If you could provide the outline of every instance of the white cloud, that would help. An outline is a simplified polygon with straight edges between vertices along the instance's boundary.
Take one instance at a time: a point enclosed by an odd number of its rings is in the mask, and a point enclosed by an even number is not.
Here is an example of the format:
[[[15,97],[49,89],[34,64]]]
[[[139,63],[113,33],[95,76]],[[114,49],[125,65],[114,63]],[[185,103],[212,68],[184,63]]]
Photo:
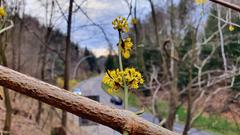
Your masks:
[[[90,9],[99,10],[104,10],[110,7],[111,6],[109,2],[102,2],[98,0],[89,0],[91,1],[87,1],[83,6],[84,7],[86,7]]]
[[[109,52],[109,50],[105,48],[99,48],[97,49],[91,49],[95,56],[97,57],[104,56],[108,56]]]
[[[88,15],[93,21],[99,24],[104,24],[102,26],[106,32],[113,45],[115,45],[117,41],[118,36],[116,32],[112,28],[111,22],[115,17],[120,15],[127,16],[129,11],[128,7],[124,1],[125,0],[87,0],[82,4],[82,8]],[[73,22],[72,26],[73,30],[72,35],[72,40],[79,43],[83,47],[87,46],[90,50],[91,49],[97,48],[97,54],[99,54],[103,51],[99,51],[99,48],[108,48],[108,44],[105,40],[103,35],[99,28],[91,26],[89,27],[79,28],[79,26],[86,25],[91,23],[81,11],[77,11],[73,16]],[[47,1],[51,5],[51,1],[47,0],[26,0],[26,13],[32,16],[37,18],[42,24],[46,24],[46,11],[45,6]],[[66,33],[66,22],[62,16],[62,14],[59,10],[58,6],[55,2],[55,6],[53,20],[57,28]],[[138,1],[138,13],[142,16],[149,11],[149,3],[145,0],[141,1]],[[65,15],[67,15],[69,0],[57,0],[61,8]],[[85,0],[76,0],[76,3],[80,4]],[[49,14],[51,9],[49,5],[48,12]],[[76,9],[76,7],[73,8]]]

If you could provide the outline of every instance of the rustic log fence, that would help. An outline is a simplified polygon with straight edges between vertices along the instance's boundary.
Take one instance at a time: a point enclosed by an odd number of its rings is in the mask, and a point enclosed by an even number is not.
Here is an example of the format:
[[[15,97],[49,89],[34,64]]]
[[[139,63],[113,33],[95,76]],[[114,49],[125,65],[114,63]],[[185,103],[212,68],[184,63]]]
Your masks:
[[[237,5],[233,3],[228,2],[230,1],[224,0],[209,0],[215,3],[219,4],[225,7],[227,7],[234,10],[238,12],[240,12],[240,5]]]
[[[78,116],[83,117],[98,123],[102,124],[122,133],[124,131],[128,131],[130,135],[177,135],[177,134],[145,120],[141,118],[132,112],[118,109],[107,106],[81,96],[73,94],[73,93],[65,90],[44,82],[36,79],[2,66],[0,66],[0,85],[25,95],[36,99],[52,106],[65,110]]]

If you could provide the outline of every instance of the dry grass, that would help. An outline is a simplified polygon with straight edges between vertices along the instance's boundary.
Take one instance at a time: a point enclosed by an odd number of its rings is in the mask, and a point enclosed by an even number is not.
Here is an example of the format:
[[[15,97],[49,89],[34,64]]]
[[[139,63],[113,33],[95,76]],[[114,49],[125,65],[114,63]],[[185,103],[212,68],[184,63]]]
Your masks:
[[[39,125],[35,120],[35,115],[37,111],[37,105],[38,101],[20,94],[19,94],[12,91],[9,93],[11,94],[12,104],[14,112],[12,116],[12,118],[11,135],[50,135],[51,131],[51,129],[55,127],[59,127],[61,123],[60,119],[61,117],[61,110],[54,108],[51,107],[45,104],[43,105],[44,109],[43,113],[42,111],[41,119]],[[73,122],[69,120],[67,126],[66,130],[68,135],[77,135],[81,134],[83,135],[87,135],[80,127]],[[4,123],[5,115],[5,113],[4,100],[0,101],[0,132],[2,131]]]

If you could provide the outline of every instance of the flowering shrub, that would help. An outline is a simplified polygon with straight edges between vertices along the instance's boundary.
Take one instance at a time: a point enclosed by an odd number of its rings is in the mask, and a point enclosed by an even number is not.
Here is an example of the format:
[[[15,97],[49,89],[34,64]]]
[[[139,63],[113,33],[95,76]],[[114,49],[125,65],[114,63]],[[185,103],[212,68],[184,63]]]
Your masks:
[[[121,45],[121,52],[124,58],[128,59],[130,56],[130,55],[132,48],[133,44],[131,40],[131,38],[128,38],[124,39]]]
[[[110,71],[108,70],[106,74],[103,79],[103,83],[109,86],[109,88],[108,90],[110,93],[114,91],[118,91],[120,88],[124,88],[124,81],[122,80],[125,80],[126,85],[131,89],[138,89],[140,84],[143,84],[144,81],[142,77],[140,72],[139,72],[134,68],[127,68],[123,71],[121,71],[118,69]]]
[[[114,29],[118,31],[119,35],[118,50],[119,66],[120,67],[114,70],[107,70],[104,77],[103,78],[102,82],[106,85],[108,86],[108,91],[109,93],[116,92],[121,89],[124,90],[124,108],[127,109],[128,103],[128,90],[134,89],[138,89],[140,85],[144,83],[143,77],[142,77],[141,73],[134,68],[123,68],[122,57],[126,59],[130,58],[133,45],[131,38],[128,37],[124,39],[123,40],[122,35],[123,33],[127,33],[129,29],[127,19],[123,17],[117,17],[117,18],[113,20],[112,24]]]
[[[121,17],[120,16],[115,19],[114,20],[112,23],[114,29],[119,31],[120,32],[126,32],[126,34],[129,30],[128,25],[128,23],[126,19],[127,18]]]

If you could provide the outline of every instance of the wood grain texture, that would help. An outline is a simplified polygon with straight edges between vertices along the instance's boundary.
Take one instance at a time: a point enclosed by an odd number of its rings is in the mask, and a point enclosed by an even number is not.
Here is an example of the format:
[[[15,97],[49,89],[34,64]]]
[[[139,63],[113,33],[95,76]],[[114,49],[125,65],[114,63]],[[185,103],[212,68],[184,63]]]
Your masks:
[[[129,135],[177,135],[177,134],[145,120],[139,117],[130,111],[122,110],[110,107],[89,99],[81,96],[76,95],[71,92],[65,90],[28,76],[5,67],[0,66],[0,85],[8,88],[20,93],[31,97],[41,101],[58,108],[65,110],[78,116],[80,116],[96,122],[104,125],[109,127],[122,133],[125,130],[129,131]]]
[[[221,5],[227,7],[236,11],[240,12],[240,6],[236,4],[232,3],[228,2],[230,1],[222,0],[209,0],[213,2]]]

